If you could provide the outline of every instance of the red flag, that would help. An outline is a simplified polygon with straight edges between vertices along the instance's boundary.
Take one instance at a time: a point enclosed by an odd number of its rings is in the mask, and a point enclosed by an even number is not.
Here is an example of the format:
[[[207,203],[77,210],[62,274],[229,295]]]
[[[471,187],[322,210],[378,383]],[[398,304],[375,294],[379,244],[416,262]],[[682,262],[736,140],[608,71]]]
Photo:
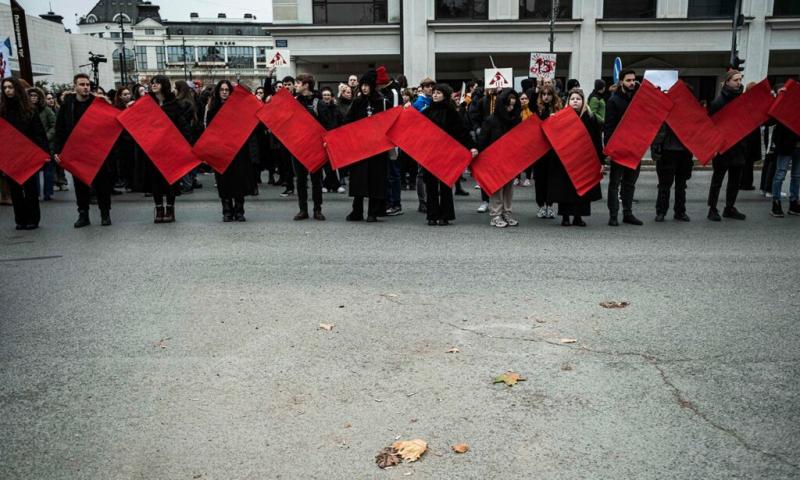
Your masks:
[[[769,120],[768,112],[774,100],[768,80],[765,79],[741,95],[714,114],[711,118],[723,138],[723,143],[720,153],[725,152],[756,129]]]
[[[487,194],[491,195],[514,178],[521,172],[540,159],[551,147],[541,128],[542,121],[534,115],[512,129],[480,153],[470,166],[472,176]]]
[[[583,196],[602,180],[601,163],[597,156],[597,151],[585,126],[573,108],[566,107],[542,123],[541,127],[561,161],[579,196]]]
[[[49,160],[50,155],[29,139],[5,119],[0,118],[0,145],[3,151],[0,157],[0,170],[15,181],[19,186],[23,184],[41,169],[45,162]]]
[[[174,184],[200,163],[199,159],[195,156],[189,144],[171,120],[148,94],[141,98],[133,105],[119,114],[117,119],[136,141],[158,169],[169,184]]]
[[[723,142],[722,137],[715,125],[708,116],[706,111],[700,104],[684,82],[679,80],[666,95],[675,103],[667,118],[666,122],[679,139],[698,159],[702,165],[706,165],[719,151]]]
[[[346,125],[327,132],[324,138],[328,155],[333,169],[339,169],[388,150],[395,146],[386,136],[386,132],[394,123],[404,107],[396,107],[391,109]]]
[[[644,80],[628,107],[610,140],[608,139],[604,152],[608,156],[616,163],[632,169],[636,169],[668,115],[673,105],[672,100],[655,87],[649,81]]]
[[[60,155],[60,165],[71,173],[86,185],[91,185],[98,172],[104,163],[123,129],[117,119],[120,111],[100,97],[95,97],[91,104],[71,133]]]
[[[323,126],[285,89],[280,89],[271,99],[257,114],[259,118],[281,142],[310,172],[315,172],[329,160],[323,144],[323,137],[327,132]]]
[[[386,135],[392,142],[413,158],[424,168],[444,183],[452,187],[469,164],[472,158],[471,152],[464,147],[425,116],[411,107],[403,110],[392,127],[388,131]]]
[[[256,114],[264,105],[244,87],[237,85],[234,90],[203,134],[193,147],[194,154],[200,159],[222,174],[228,167],[258,124],[259,120]]]
[[[800,135],[800,83],[796,82],[791,78],[785,85],[786,90],[780,93],[768,113],[774,118],[798,135]]]

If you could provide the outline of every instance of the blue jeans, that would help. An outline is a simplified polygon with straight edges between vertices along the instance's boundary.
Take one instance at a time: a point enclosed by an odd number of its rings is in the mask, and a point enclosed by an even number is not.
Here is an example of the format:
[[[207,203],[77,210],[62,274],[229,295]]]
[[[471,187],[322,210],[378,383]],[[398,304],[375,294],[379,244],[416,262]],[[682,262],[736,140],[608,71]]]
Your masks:
[[[55,165],[53,161],[47,161],[44,165],[42,169],[43,177],[43,198],[49,198],[53,196],[54,191],[55,169]]]
[[[800,198],[800,148],[796,148],[792,155],[781,155],[777,156],[777,162],[775,174],[772,187],[773,200],[780,200],[781,196],[781,191],[783,182],[789,169],[789,165],[791,162],[790,197],[790,202],[797,202]]]
[[[399,159],[389,160],[388,187],[388,199],[387,206],[390,208],[397,207],[401,207],[401,193],[400,170],[400,163]]]

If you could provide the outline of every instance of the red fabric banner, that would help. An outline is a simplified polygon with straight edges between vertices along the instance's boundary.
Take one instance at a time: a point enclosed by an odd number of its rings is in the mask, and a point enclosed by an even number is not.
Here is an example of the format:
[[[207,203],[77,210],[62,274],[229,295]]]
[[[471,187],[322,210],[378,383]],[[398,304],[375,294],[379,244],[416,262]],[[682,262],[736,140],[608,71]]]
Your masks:
[[[280,89],[258,113],[258,117],[293,155],[299,161],[311,172],[314,172],[323,166],[328,160],[327,153],[323,144],[323,138],[327,131],[286,89]]]
[[[692,152],[701,164],[705,165],[714,158],[722,146],[723,141],[721,135],[705,110],[683,81],[679,80],[669,91],[666,95],[675,103],[666,120],[668,125],[687,149]]]
[[[135,104],[125,110],[118,115],[118,120],[134,139],[158,169],[169,184],[174,184],[201,162],[193,153],[191,147],[178,129],[153,99],[148,95],[137,100]]]
[[[601,163],[594,145],[589,134],[580,118],[573,108],[566,107],[543,122],[541,127],[562,163],[579,196],[583,196],[602,180]]]
[[[610,140],[608,139],[604,152],[608,156],[617,164],[633,169],[637,168],[642,158],[648,149],[673,106],[673,101],[648,81],[644,80],[628,107]]]
[[[472,163],[470,168],[473,177],[487,194],[491,195],[501,188],[549,151],[551,147],[541,128],[542,121],[534,114],[529,119],[522,122],[504,135],[480,153]]]
[[[723,138],[723,143],[720,153],[725,152],[770,119],[768,113],[774,101],[768,79],[765,79],[741,95],[714,114],[711,118]]]
[[[50,155],[29,139],[5,119],[0,118],[0,145],[2,149],[2,155],[0,155],[0,171],[21,185],[40,170],[45,163],[50,159]]]
[[[800,83],[796,82],[791,78],[785,85],[786,90],[780,93],[768,113],[769,115],[777,120],[798,135],[800,135]]]
[[[392,127],[388,131],[386,135],[391,141],[420,164],[424,168],[444,183],[452,187],[467,167],[472,159],[472,153],[421,113],[412,108],[408,108],[403,110]]]
[[[404,107],[394,107],[394,108],[340,127],[325,133],[324,140],[329,158],[334,169],[339,169],[391,149],[396,146],[386,137],[386,132],[394,123]]]
[[[69,171],[82,182],[87,185],[91,185],[95,177],[107,158],[123,129],[117,119],[120,111],[101,98],[96,97],[73,130],[59,155],[60,159],[60,166]]]
[[[194,145],[193,150],[196,156],[222,175],[228,167],[259,123],[259,119],[256,114],[265,105],[245,88],[237,85],[218,113],[214,117],[210,124],[200,138]]]

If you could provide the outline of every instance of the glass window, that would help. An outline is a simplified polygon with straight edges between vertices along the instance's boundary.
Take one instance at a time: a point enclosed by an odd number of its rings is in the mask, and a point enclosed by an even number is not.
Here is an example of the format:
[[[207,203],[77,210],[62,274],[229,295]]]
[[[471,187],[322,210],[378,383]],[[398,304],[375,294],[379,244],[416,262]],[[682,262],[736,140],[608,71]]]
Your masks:
[[[142,46],[135,46],[135,55],[136,65],[138,70],[143,71],[147,70],[148,66],[147,65],[147,58],[146,47]]]
[[[267,60],[267,54],[269,49],[266,47],[258,47],[257,50],[257,56],[256,60],[258,64],[266,64]]]
[[[126,69],[129,72],[135,69],[135,55],[133,50],[129,48],[125,48],[124,60]],[[121,71],[121,62],[120,49],[115,49],[113,53],[113,70],[117,72]]]
[[[372,24],[387,23],[387,0],[313,0],[313,20],[314,24],[336,24],[340,25],[345,24]]]
[[[520,9],[519,14],[521,18],[548,19],[550,18],[552,6],[552,0],[520,0]],[[572,0],[560,0],[558,8],[556,18],[572,19]]]
[[[195,52],[193,46],[167,46],[166,49],[167,59],[167,63],[177,63],[184,64],[184,47],[185,49],[185,55],[186,61],[190,64],[194,63],[195,59]]]
[[[220,47],[212,46],[200,46],[195,48],[197,48],[197,52],[198,62],[224,62],[224,55]]]
[[[796,0],[774,0],[773,12],[773,16],[800,16],[800,1]]]
[[[163,46],[155,46],[156,50],[157,68],[159,70],[164,70],[165,66],[165,47]]]
[[[111,38],[120,38],[120,32],[110,32]]]
[[[688,14],[688,18],[732,18],[735,7],[735,0],[690,0],[689,3]]]
[[[488,0],[436,0],[436,19],[488,19]]]
[[[155,34],[155,30],[153,29],[145,29],[145,35],[153,35]]]
[[[608,19],[641,18],[656,18],[656,0],[604,0],[603,18]]]
[[[227,48],[227,60],[230,68],[247,68],[251,69],[254,68],[253,59],[254,51],[253,47],[231,46]]]

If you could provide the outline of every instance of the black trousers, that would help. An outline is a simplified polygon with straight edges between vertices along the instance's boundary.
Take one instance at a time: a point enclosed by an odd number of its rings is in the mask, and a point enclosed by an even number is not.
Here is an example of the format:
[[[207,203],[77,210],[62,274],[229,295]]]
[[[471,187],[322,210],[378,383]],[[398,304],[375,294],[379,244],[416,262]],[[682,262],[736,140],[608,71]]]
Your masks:
[[[368,216],[377,217],[381,215],[385,210],[385,200],[369,197],[368,202]],[[352,211],[356,217],[363,217],[364,211],[364,207],[363,202],[365,197],[355,196],[357,197],[353,197]]]
[[[280,180],[287,189],[294,189],[294,184],[293,159],[290,153],[285,147],[282,146],[277,150],[278,154],[278,171],[280,176]]]
[[[453,193],[452,189],[426,170],[423,174],[426,188],[427,220],[455,220]]]
[[[553,204],[547,202],[548,192],[548,187],[550,167],[550,163],[552,160],[549,155],[547,155],[532,165],[533,170],[536,202],[539,207]]]
[[[763,162],[760,180],[760,190],[767,192],[771,192],[772,186],[777,164],[776,159],[776,153],[767,153],[764,158],[764,162]]]
[[[741,176],[743,169],[743,165],[735,165],[725,159],[718,156],[713,159],[713,171],[708,199],[708,207],[716,209],[718,204],[719,196],[723,181],[727,172],[727,177],[725,207],[734,207],[738,195]]]
[[[656,214],[665,215],[669,209],[670,195],[673,182],[675,186],[675,195],[674,210],[675,214],[685,214],[686,210],[686,195],[687,181],[691,177],[693,165],[692,160],[692,154],[687,151],[668,151],[664,150],[660,160],[656,162],[656,169],[658,180],[658,194],[656,204]]]
[[[104,166],[98,172],[91,186],[87,185],[75,177],[74,177],[76,201],[79,211],[88,211],[90,207],[90,201],[92,188],[93,186],[97,197],[98,207],[101,212],[106,212],[110,210],[111,206],[111,191],[113,186],[111,175]]]
[[[297,160],[292,157],[292,163],[297,184],[296,191],[298,198],[299,210],[308,212],[308,177],[311,176],[312,194],[312,198],[315,212],[322,210],[322,169],[318,169],[316,172],[309,174],[308,170]]]
[[[38,196],[38,174],[33,176],[21,186],[13,180],[9,178],[7,180],[13,205],[14,216],[16,225],[38,225],[41,217]]]
[[[744,167],[740,178],[740,187],[745,188],[754,187],[754,167],[755,159],[748,158]]]
[[[635,169],[631,169],[617,164],[612,161],[610,170],[607,203],[610,216],[614,217],[618,216],[621,196],[623,215],[628,215],[632,214],[632,206],[634,195],[636,182],[640,172],[641,164]]]

